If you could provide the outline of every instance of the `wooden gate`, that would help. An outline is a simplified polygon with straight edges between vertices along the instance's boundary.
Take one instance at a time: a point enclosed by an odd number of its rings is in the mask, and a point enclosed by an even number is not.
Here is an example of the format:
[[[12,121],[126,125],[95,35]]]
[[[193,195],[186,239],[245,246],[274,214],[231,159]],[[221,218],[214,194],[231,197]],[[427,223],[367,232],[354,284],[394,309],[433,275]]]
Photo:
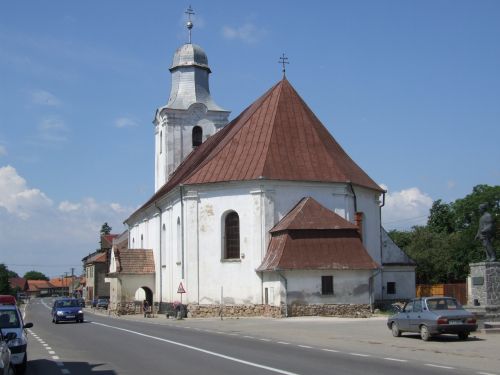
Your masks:
[[[433,296],[448,296],[456,298],[462,305],[467,305],[467,290],[466,283],[457,283],[455,284],[434,284],[430,285],[422,284],[418,284],[416,287],[416,297]]]

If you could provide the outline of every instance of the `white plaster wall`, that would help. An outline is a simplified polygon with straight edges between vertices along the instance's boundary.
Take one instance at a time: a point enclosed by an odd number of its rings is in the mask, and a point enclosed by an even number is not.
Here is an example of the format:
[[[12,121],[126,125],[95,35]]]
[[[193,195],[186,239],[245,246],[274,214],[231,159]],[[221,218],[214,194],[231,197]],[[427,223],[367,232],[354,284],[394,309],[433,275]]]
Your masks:
[[[344,303],[355,304],[370,304],[369,285],[369,278],[372,271],[362,270],[313,270],[309,271],[303,270],[285,271],[283,273],[287,280],[287,305],[295,303],[306,304],[340,304]],[[321,276],[333,276],[334,282],[334,295],[321,295]]]
[[[381,273],[382,291],[379,299],[408,299],[415,298],[416,292],[415,268],[411,266],[385,266],[383,272]],[[396,294],[387,294],[387,287],[386,289],[387,282],[396,282]]]
[[[121,275],[120,279],[121,287],[121,301],[128,302],[134,301],[135,295],[138,288],[147,287],[151,289],[154,297],[155,293],[154,280],[154,275]]]

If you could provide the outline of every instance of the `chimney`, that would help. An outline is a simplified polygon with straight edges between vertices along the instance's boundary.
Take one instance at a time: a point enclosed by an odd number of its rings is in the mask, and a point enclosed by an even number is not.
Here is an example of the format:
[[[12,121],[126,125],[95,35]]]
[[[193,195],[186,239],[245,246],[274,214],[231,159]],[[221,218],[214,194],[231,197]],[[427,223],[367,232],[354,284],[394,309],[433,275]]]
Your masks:
[[[363,212],[356,212],[355,215],[355,224],[358,228],[358,232],[360,236],[361,240],[363,240],[363,234],[362,230],[363,220]]]

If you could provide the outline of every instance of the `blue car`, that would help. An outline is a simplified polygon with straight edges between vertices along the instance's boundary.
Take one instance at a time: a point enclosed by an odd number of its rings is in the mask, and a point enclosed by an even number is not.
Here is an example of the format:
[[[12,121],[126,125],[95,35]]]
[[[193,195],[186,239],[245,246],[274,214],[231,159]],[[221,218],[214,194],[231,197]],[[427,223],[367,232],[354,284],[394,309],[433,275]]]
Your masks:
[[[57,299],[54,303],[51,314],[52,316],[52,322],[56,324],[62,321],[73,321],[82,323],[84,320],[84,316],[82,308],[79,303],[78,299],[70,298],[66,298],[62,299]]]

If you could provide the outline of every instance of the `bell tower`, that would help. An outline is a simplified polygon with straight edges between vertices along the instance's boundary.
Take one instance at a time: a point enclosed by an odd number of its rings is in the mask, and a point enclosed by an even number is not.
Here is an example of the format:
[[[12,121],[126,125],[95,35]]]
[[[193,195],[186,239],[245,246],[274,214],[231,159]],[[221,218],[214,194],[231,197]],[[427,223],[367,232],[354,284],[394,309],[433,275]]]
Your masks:
[[[210,136],[214,134],[227,124],[230,112],[218,106],[212,98],[209,89],[209,76],[211,72],[206,54],[200,46],[191,43],[191,33],[193,26],[191,17],[194,13],[190,6],[186,12],[188,19],[186,24],[189,34],[188,42],[176,50],[170,70],[172,79],[170,95],[167,104],[157,109],[153,123],[155,131],[155,193],[168,181],[170,176],[191,151],[200,145]]]

